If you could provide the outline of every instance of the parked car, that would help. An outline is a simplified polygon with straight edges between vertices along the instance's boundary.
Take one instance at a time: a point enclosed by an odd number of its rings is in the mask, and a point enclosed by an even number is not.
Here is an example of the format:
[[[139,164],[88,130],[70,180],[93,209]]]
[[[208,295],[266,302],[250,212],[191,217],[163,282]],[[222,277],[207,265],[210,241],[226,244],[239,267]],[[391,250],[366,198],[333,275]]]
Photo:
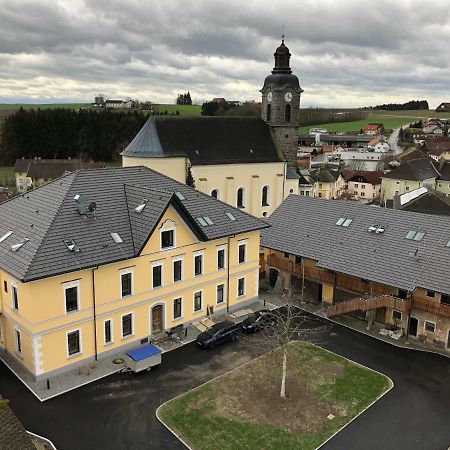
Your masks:
[[[263,328],[273,323],[276,319],[275,315],[269,310],[263,309],[253,313],[245,319],[242,323],[242,329],[246,332],[255,332],[259,331]]]
[[[202,348],[212,348],[216,345],[221,344],[225,342],[235,340],[239,331],[240,326],[230,321],[225,321],[216,324],[207,330],[203,332],[198,335],[196,341],[198,345]]]

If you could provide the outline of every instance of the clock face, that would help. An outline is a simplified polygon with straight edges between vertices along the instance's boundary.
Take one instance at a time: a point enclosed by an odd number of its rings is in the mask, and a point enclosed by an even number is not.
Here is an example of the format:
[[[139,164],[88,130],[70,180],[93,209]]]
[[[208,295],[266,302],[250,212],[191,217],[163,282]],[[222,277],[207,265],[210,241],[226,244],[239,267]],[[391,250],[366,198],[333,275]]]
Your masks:
[[[292,100],[292,94],[291,92],[287,92],[285,95],[285,99],[288,103],[289,102]]]
[[[267,95],[267,99],[270,103],[272,100],[272,92],[269,92]]]

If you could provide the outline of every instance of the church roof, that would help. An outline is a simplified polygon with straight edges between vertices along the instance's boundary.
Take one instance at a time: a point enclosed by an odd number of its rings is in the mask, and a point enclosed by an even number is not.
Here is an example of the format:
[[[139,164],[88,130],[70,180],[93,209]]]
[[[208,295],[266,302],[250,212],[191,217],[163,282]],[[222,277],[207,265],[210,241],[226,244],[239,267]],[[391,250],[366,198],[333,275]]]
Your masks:
[[[188,157],[192,165],[278,162],[284,160],[281,156],[272,137],[269,126],[261,118],[233,117],[195,117],[165,118],[159,117],[157,118],[149,118],[137,135],[121,154],[122,156],[141,157],[170,157],[183,156]]]

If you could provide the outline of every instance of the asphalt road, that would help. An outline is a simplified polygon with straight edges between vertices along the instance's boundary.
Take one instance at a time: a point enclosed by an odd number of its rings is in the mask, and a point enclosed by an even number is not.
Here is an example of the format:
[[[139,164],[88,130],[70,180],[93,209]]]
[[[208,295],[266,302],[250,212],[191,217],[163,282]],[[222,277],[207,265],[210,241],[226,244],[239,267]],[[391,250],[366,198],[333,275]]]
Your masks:
[[[392,133],[389,137],[387,141],[390,146],[391,150],[393,151],[394,155],[401,153],[404,149],[398,145],[398,143],[400,128],[396,128],[398,129],[394,129]]]
[[[11,407],[27,429],[50,438],[60,450],[85,449],[180,449],[184,448],[175,437],[158,422],[154,412],[161,403],[256,356],[255,349],[242,339],[207,351],[199,350],[194,343],[163,355],[163,364],[152,372],[141,374],[116,374],[41,404],[15,377],[4,365],[0,363],[0,393],[10,400]],[[395,387],[384,397],[323,447],[327,449],[363,450],[380,449],[412,450],[416,449],[445,450],[450,444],[450,359],[437,355],[399,348],[334,324],[332,331],[337,335],[328,337],[321,345],[335,352],[386,374],[394,381]]]

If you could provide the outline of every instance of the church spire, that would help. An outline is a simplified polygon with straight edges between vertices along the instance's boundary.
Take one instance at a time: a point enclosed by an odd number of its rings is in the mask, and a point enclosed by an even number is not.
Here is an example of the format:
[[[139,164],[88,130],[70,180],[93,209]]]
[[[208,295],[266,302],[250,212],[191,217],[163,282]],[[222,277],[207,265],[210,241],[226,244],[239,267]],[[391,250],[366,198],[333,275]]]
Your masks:
[[[283,32],[282,36],[282,40],[280,46],[276,50],[274,54],[275,60],[275,66],[272,71],[272,74],[283,73],[288,74],[293,73],[289,66],[290,64],[290,59],[291,53],[290,55],[289,48],[284,44],[285,36]]]

